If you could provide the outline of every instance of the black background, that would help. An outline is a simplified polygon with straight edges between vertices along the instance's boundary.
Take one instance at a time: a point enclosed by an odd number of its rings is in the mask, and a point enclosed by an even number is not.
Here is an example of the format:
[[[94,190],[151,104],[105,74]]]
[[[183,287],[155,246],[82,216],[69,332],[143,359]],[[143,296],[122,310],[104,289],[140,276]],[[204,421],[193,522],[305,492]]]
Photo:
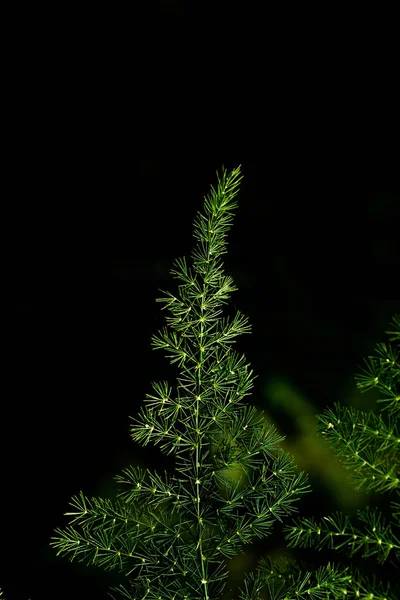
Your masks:
[[[357,114],[365,130],[363,112],[351,92],[360,70],[357,52],[339,64],[336,29],[331,46],[322,54],[318,48],[327,31],[318,28],[318,42],[298,25],[297,15],[269,16],[266,34],[247,58],[248,33],[238,27],[219,29],[213,21],[222,48],[211,48],[210,30],[198,25],[196,10],[189,27],[181,23],[184,2],[158,2],[157,19],[120,15],[111,23],[106,15],[19,8],[7,24],[4,129],[3,185],[4,295],[8,305],[3,314],[3,379],[1,429],[1,539],[0,584],[7,600],[105,599],[108,586],[116,583],[114,576],[58,558],[48,544],[55,528],[65,526],[69,498],[81,490],[88,496],[114,494],[112,476],[133,462],[157,469],[172,467],[155,448],[142,449],[129,438],[129,416],[134,416],[152,382],[168,378],[172,384],[175,372],[161,354],[150,350],[150,338],[164,322],[155,298],[171,286],[170,269],[175,258],[191,253],[193,219],[223,163],[229,170],[241,163],[244,177],[226,259],[226,270],[239,288],[231,301],[249,317],[253,333],[238,339],[238,349],[245,353],[258,377],[251,402],[269,412],[284,433],[292,434],[296,424],[269,405],[264,386],[275,375],[288,379],[319,410],[345,397],[358,364],[374,349],[400,305],[398,288],[400,193],[370,191],[394,187],[389,183],[371,183],[357,151],[351,147]],[[307,502],[310,511],[331,501],[321,489]],[[194,35],[196,39],[190,57],[186,44]],[[262,552],[274,545],[268,542],[257,545]]]

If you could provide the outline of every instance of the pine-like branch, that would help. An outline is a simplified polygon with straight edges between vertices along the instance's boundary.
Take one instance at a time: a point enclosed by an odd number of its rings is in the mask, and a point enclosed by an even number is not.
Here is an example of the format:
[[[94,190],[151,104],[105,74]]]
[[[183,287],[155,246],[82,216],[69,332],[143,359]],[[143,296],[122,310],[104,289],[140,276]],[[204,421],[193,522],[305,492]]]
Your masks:
[[[399,361],[400,333],[400,319],[397,315],[393,321],[393,329],[388,333],[393,336],[390,340],[396,342],[395,346],[382,343],[377,346],[377,354],[366,362],[368,366],[361,375],[356,376],[359,388],[363,391],[377,387],[387,396],[377,402],[386,402],[389,413],[388,425],[379,415],[355,410],[336,403],[334,410],[326,409],[324,414],[317,416],[319,424],[318,433],[326,438],[335,453],[349,470],[356,487],[394,495],[398,500],[400,495],[400,448],[399,403],[400,365]],[[352,523],[348,516],[338,513],[325,517],[319,523],[313,518],[300,518],[285,530],[289,547],[314,547],[317,551],[325,547],[343,551],[350,557],[361,551],[364,558],[374,556],[379,564],[389,563],[398,566],[400,562],[400,503],[395,501],[391,503],[392,510],[392,523],[387,523],[378,509],[368,507],[357,512],[359,524]],[[384,586],[376,582],[376,577],[371,581],[359,581],[347,590],[347,598],[351,598],[350,591],[356,597],[394,599],[399,598],[400,588],[393,589],[389,582]]]
[[[203,212],[197,214],[194,224],[194,236],[197,243],[191,254],[191,265],[184,257],[175,261],[170,274],[180,282],[176,293],[165,291],[157,300],[166,312],[166,326],[152,337],[152,349],[160,350],[180,370],[175,388],[165,381],[154,382],[131,426],[132,439],[143,446],[151,443],[175,457],[176,474],[168,477],[132,466],[116,477],[120,489],[117,501],[87,498],[81,493],[72,499],[73,512],[66,513],[71,519],[67,529],[57,529],[52,544],[61,554],[108,568],[118,569],[131,579],[117,590],[120,597],[153,600],[217,600],[222,597],[227,577],[226,559],[241,553],[244,545],[268,535],[277,521],[281,521],[296,510],[295,503],[309,488],[305,474],[297,473],[291,457],[281,450],[280,443],[283,439],[255,408],[244,404],[245,397],[251,393],[255,376],[245,358],[232,349],[238,335],[252,332],[247,317],[238,311],[232,318],[223,314],[223,308],[236,288],[231,277],[224,275],[222,257],[227,250],[227,233],[232,225],[241,175],[239,167],[228,174],[224,169],[216,186],[205,199]]]

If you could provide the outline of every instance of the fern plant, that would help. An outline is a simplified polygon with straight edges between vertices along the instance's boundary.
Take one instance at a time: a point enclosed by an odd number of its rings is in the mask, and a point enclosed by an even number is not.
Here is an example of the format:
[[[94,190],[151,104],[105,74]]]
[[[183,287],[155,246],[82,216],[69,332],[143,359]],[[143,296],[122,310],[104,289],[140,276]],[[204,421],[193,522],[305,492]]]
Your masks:
[[[197,241],[189,262],[184,258],[176,260],[171,273],[179,282],[176,292],[165,292],[158,300],[169,313],[166,326],[152,338],[153,348],[162,350],[179,371],[174,388],[166,381],[154,382],[131,426],[132,439],[143,446],[152,443],[175,458],[175,474],[159,473],[131,466],[115,477],[120,487],[117,499],[88,498],[81,492],[71,499],[70,524],[64,529],[56,529],[51,544],[59,554],[108,569],[119,569],[127,581],[111,591],[128,600],[221,600],[234,591],[243,600],[336,600],[344,598],[395,598],[388,595],[371,596],[375,584],[367,585],[355,569],[328,564],[315,570],[294,562],[261,560],[256,571],[246,576],[243,589],[227,591],[228,561],[256,538],[267,538],[275,524],[296,511],[295,502],[310,488],[305,473],[297,473],[292,457],[279,446],[285,438],[265,421],[263,414],[244,401],[253,387],[254,375],[244,356],[232,350],[236,337],[251,330],[247,317],[237,311],[233,318],[222,311],[236,287],[231,277],[224,274],[221,257],[227,250],[226,235],[232,224],[241,176],[239,167],[228,173],[224,169],[204,202],[203,212],[198,212],[194,224],[194,236]],[[323,421],[323,431],[337,441],[337,450],[353,456],[359,477],[381,482],[382,490],[398,490],[398,430],[367,420],[358,425],[351,410],[336,415],[329,413]],[[350,538],[347,533],[360,536],[344,522],[326,518],[329,530],[305,520],[285,529],[290,546],[322,540],[327,543],[341,539],[355,551],[362,546],[372,547],[365,537]],[[398,401],[398,355],[385,348],[385,356],[380,363],[376,383],[384,383]],[[387,557],[398,552],[398,541],[391,529],[380,530],[380,522],[369,520],[370,534]],[[374,449],[381,460],[390,456],[394,458],[386,470],[372,454],[371,439],[380,446]],[[359,381],[364,385],[372,383],[370,379]],[[374,472],[365,470],[368,463]]]
[[[166,319],[167,325],[152,338],[152,348],[162,350],[179,371],[174,389],[166,380],[154,383],[131,427],[132,439],[143,446],[151,443],[159,445],[160,452],[174,455],[176,474],[170,475],[134,467],[127,468],[115,478],[120,486],[117,500],[88,498],[81,492],[70,500],[73,510],[66,513],[71,519],[66,529],[56,529],[51,544],[60,554],[108,569],[118,569],[125,574],[127,583],[111,590],[123,598],[155,600],[217,600],[222,598],[227,582],[227,560],[241,552],[244,544],[269,535],[275,523],[296,510],[295,503],[310,487],[303,472],[298,474],[292,458],[279,447],[283,438],[272,425],[267,425],[262,414],[243,400],[251,391],[255,377],[244,357],[233,350],[236,337],[251,330],[247,317],[237,311],[233,318],[223,314],[223,308],[236,288],[231,277],[224,274],[222,256],[226,251],[228,231],[232,224],[241,176],[239,167],[229,172],[223,169],[217,184],[204,199],[204,210],[197,213],[194,224],[194,236],[197,242],[191,256],[191,264],[184,258],[176,260],[171,273],[180,282],[175,293],[167,292],[158,300],[169,313]],[[245,596],[248,600],[258,597],[248,590]],[[237,476],[230,477],[233,468]]]
[[[384,405],[383,409],[388,411],[386,423],[382,414],[366,413],[336,403],[334,410],[328,409],[317,417],[319,424],[317,432],[325,438],[346,468],[350,470],[356,488],[391,495],[392,518],[390,523],[386,523],[382,513],[377,507],[358,511],[359,524],[353,522],[349,517],[339,513],[325,517],[320,523],[313,519],[298,519],[296,524],[285,528],[286,537],[289,547],[313,547],[318,550],[326,547],[346,552],[351,558],[361,551],[364,558],[373,557],[380,566],[370,579],[361,576],[353,569],[352,580],[342,588],[348,599],[398,600],[400,596],[400,585],[392,586],[390,581],[379,581],[383,573],[383,564],[400,568],[400,429],[399,425],[400,407],[400,315],[394,317],[392,330],[385,332],[392,336],[389,341],[395,343],[378,343],[376,355],[366,360],[366,367],[356,376],[357,386],[363,392],[376,388],[384,395],[377,402]]]

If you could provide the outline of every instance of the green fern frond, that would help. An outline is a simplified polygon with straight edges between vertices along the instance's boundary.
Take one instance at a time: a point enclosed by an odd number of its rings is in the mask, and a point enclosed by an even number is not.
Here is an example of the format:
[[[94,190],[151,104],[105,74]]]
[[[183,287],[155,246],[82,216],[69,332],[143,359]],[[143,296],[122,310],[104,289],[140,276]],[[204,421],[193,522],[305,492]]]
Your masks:
[[[389,416],[387,425],[380,415],[359,411],[336,403],[334,409],[326,409],[324,413],[316,416],[319,423],[318,433],[324,437],[346,468],[350,470],[355,487],[382,493],[390,493],[400,498],[400,446],[399,403],[400,366],[399,362],[400,318],[395,316],[392,330],[388,333],[393,336],[390,340],[398,343],[394,346],[384,343],[378,344],[376,356],[369,358],[368,367],[363,374],[357,376],[358,387],[364,391],[377,386],[388,397],[377,402],[388,402]],[[393,565],[400,565],[400,502],[391,502],[392,510],[392,522],[387,524],[378,508],[367,508],[357,512],[359,523],[352,522],[349,517],[339,513],[324,517],[319,523],[314,519],[298,518],[294,525],[285,528],[285,537],[290,547],[312,547],[319,551],[324,547],[343,551],[350,557],[361,551],[363,558],[375,557],[378,564],[389,563]],[[400,593],[399,585],[395,588],[388,582],[384,585],[376,582],[376,576],[371,583],[364,581],[351,590],[354,597],[392,599],[398,598]],[[346,598],[352,597],[348,588]]]
[[[142,446],[152,443],[163,453],[175,457],[176,473],[170,477],[131,466],[116,477],[120,489],[116,501],[85,497],[82,492],[71,500],[70,524],[64,529],[57,529],[51,543],[55,550],[71,559],[121,571],[130,581],[118,589],[119,596],[130,599],[179,600],[219,600],[223,593],[228,573],[226,560],[241,552],[245,544],[268,535],[274,525],[296,510],[295,505],[301,495],[310,490],[304,473],[298,474],[291,458],[278,446],[283,439],[255,408],[245,404],[245,397],[251,393],[255,376],[244,356],[232,350],[237,336],[252,332],[248,318],[239,311],[232,317],[223,315],[223,308],[236,288],[231,277],[225,275],[221,258],[227,251],[227,233],[232,225],[241,175],[239,167],[228,174],[224,169],[204,201],[203,211],[198,213],[194,222],[194,237],[197,243],[191,254],[191,262],[182,257],[174,262],[171,275],[180,281],[176,294],[164,290],[158,301],[166,312],[166,324],[151,340],[153,349],[162,350],[169,361],[179,369],[176,387],[165,381],[152,383],[152,392],[147,395],[131,425],[131,438]]]

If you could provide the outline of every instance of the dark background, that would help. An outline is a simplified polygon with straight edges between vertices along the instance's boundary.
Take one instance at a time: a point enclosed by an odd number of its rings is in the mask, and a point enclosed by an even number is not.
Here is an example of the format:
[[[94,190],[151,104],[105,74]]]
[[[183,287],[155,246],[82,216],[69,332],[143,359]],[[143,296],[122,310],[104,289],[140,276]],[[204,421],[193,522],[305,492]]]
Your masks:
[[[254,332],[238,339],[238,349],[245,353],[258,377],[250,402],[268,412],[284,434],[295,435],[296,424],[269,403],[265,389],[270,377],[282,377],[303,394],[318,413],[336,400],[347,401],[353,373],[380,340],[400,306],[397,284],[400,262],[398,241],[400,194],[368,191],[362,185],[337,187],[332,183],[286,177],[266,161],[182,159],[180,155],[133,161],[127,171],[119,160],[93,154],[91,160],[79,153],[46,164],[46,179],[38,165],[24,173],[36,195],[36,201],[15,206],[14,220],[10,220],[7,260],[12,278],[13,309],[6,321],[6,354],[3,401],[6,408],[2,419],[1,500],[3,557],[0,568],[0,583],[7,599],[36,600],[79,598],[106,599],[107,585],[117,582],[112,576],[56,556],[48,543],[55,527],[65,527],[69,498],[81,490],[88,496],[113,494],[113,475],[132,463],[160,469],[171,466],[155,448],[141,448],[129,438],[129,416],[134,416],[152,381],[168,378],[172,384],[175,372],[161,353],[150,350],[150,338],[163,324],[157,289],[171,289],[170,268],[175,257],[191,254],[193,218],[223,162],[229,170],[241,162],[244,178],[224,265],[240,290],[232,296],[233,305],[249,316]],[[331,506],[325,489],[314,500],[307,498],[309,510],[322,503]]]
[[[172,466],[155,448],[142,449],[129,438],[129,424],[153,381],[168,379],[173,385],[175,372],[160,352],[152,352],[149,340],[162,324],[158,289],[171,289],[170,268],[175,257],[191,254],[193,219],[223,162],[229,170],[242,162],[244,175],[234,227],[230,233],[226,269],[238,287],[231,305],[248,315],[254,331],[237,342],[258,376],[250,402],[267,412],[297,452],[297,463],[311,473],[314,495],[308,495],[301,507],[310,515],[342,507],[331,488],[345,489],[343,478],[319,448],[302,446],[299,422],[278,398],[310,417],[335,401],[355,402],[353,372],[384,336],[393,314],[400,311],[398,286],[400,193],[369,191],[390,188],[390,161],[398,171],[398,152],[393,150],[399,109],[391,110],[393,71],[390,47],[380,61],[375,34],[364,44],[355,39],[360,20],[333,10],[315,20],[314,10],[273,7],[254,12],[246,28],[242,13],[231,6],[216,19],[216,3],[186,3],[181,0],[136,3],[131,12],[86,8],[11,5],[4,10],[3,119],[2,195],[3,285],[3,373],[0,449],[0,504],[1,526],[0,584],[6,600],[106,599],[108,586],[118,582],[115,577],[60,557],[48,546],[55,527],[65,527],[69,498],[81,490],[87,495],[113,496],[113,476],[131,463],[161,470]],[[256,545],[254,556],[284,547],[280,532]],[[374,126],[388,143],[372,143]],[[262,34],[254,35],[254,22],[258,21]],[[239,16],[238,23],[228,23],[228,15]],[[255,558],[242,562],[248,569]],[[378,169],[380,153],[385,166]],[[385,34],[385,49],[392,36]]]

